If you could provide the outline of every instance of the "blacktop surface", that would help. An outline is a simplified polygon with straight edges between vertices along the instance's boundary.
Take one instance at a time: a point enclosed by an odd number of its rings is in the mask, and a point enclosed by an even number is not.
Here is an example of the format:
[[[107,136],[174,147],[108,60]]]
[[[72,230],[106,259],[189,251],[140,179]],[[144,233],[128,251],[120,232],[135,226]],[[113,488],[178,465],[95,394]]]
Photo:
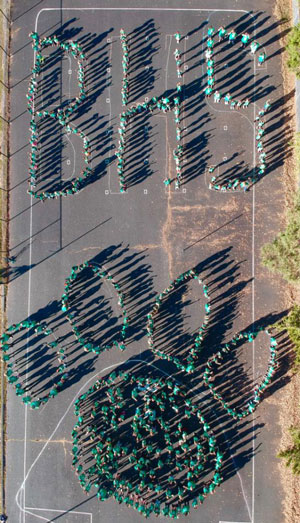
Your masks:
[[[111,500],[100,503],[93,494],[86,497],[71,467],[71,430],[76,421],[73,411],[74,400],[95,381],[131,358],[136,367],[160,365],[147,350],[146,319],[155,295],[180,273],[200,264],[211,291],[214,326],[203,362],[237,331],[271,323],[285,313],[282,303],[282,284],[261,267],[259,260],[260,247],[278,232],[283,206],[281,178],[284,157],[288,152],[283,127],[284,116],[279,41],[282,29],[272,16],[272,1],[189,1],[186,6],[177,1],[125,2],[121,4],[114,1],[14,1],[12,15],[10,208],[10,253],[17,261],[11,266],[8,299],[8,324],[34,318],[51,325],[58,336],[66,336],[72,379],[61,393],[40,410],[33,411],[23,405],[9,387],[7,410],[6,505],[8,521],[15,523],[54,521],[61,523],[84,523],[137,522],[142,519],[136,512]],[[78,194],[55,201],[38,202],[27,195],[30,114],[26,110],[26,94],[34,55],[28,34],[35,29],[41,35],[55,34],[80,41],[86,50],[89,64],[89,98],[76,123],[91,137],[94,180]],[[276,454],[281,433],[275,400],[285,382],[285,360],[282,356],[278,374],[268,394],[254,415],[237,425],[219,411],[203,387],[200,372],[188,377],[179,372],[178,379],[189,386],[195,397],[207,409],[211,425],[225,454],[225,481],[218,490],[185,519],[190,523],[278,523],[282,521],[282,497]],[[75,344],[60,306],[64,283],[71,266],[93,259],[110,269],[126,290],[133,318],[131,340],[124,353],[113,349],[96,358],[84,352]],[[118,116],[121,111],[121,53],[119,33],[121,26],[136,39],[134,102],[161,95],[176,86],[177,81],[173,55],[176,45],[173,35],[178,31],[185,37],[180,44],[185,54],[184,141],[186,148],[184,185],[178,190],[164,187],[163,180],[173,170],[172,151],[175,145],[175,131],[171,114],[160,114],[149,117],[138,130],[132,144],[128,192],[120,194],[113,155],[117,141]],[[204,99],[202,92],[205,83],[204,38],[209,23],[215,27],[232,25],[238,33],[247,30],[266,50],[269,60],[259,69],[248,52],[219,47],[216,77],[220,89],[251,101],[249,108],[238,112]],[[271,99],[273,106],[267,117],[265,142],[269,168],[267,176],[248,192],[225,193],[209,190],[209,165],[219,165],[220,173],[242,162],[252,168],[255,163],[255,140],[254,117],[267,99]],[[56,370],[56,359],[47,352],[37,352],[22,346],[16,363],[37,391],[41,383],[46,386]],[[52,71],[43,80],[46,89],[40,103],[52,107],[76,95],[76,68],[64,59],[55,78]],[[103,306],[112,325],[119,313],[116,298],[108,286],[94,285],[80,296],[82,308],[94,315],[92,325],[96,337]],[[246,380],[259,380],[267,364],[267,340],[259,337],[256,343],[246,347],[234,362]],[[74,140],[67,143],[62,154],[56,152],[54,134],[48,161],[49,179],[57,177],[57,153],[63,179],[67,179],[82,164],[81,146]],[[178,328],[194,331],[203,319],[200,292],[191,286],[189,295],[192,299],[183,304],[184,318],[178,322]],[[229,387],[232,394],[238,394],[234,372]],[[175,368],[162,366],[163,371],[174,375]],[[103,336],[109,336],[109,328],[103,328]],[[287,349],[282,341],[281,354]]]

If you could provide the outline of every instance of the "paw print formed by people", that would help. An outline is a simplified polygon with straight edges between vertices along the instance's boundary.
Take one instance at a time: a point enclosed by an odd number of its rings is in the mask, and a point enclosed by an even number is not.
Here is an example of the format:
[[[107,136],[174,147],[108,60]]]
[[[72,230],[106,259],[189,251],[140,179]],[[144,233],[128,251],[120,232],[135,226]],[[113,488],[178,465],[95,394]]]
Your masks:
[[[74,405],[77,421],[72,432],[73,449],[73,466],[83,489],[87,493],[96,490],[97,497],[101,502],[113,496],[118,503],[125,503],[147,517],[152,513],[173,518],[189,514],[190,504],[196,509],[221,484],[223,456],[206,416],[187,386],[175,377],[164,375],[152,365],[150,370],[145,368],[142,373],[134,368],[125,370],[125,366],[103,378],[98,380],[76,400]],[[196,267],[181,274],[156,296],[151,310],[147,316],[147,345],[157,361],[165,361],[174,366],[183,379],[199,373],[197,365],[200,356],[204,358],[208,334],[214,329],[211,319],[212,311],[209,293],[209,285],[201,276]],[[126,308],[122,287],[105,267],[90,261],[72,267],[66,282],[61,300],[61,311],[71,327],[72,333],[83,350],[100,357],[104,351],[115,348],[125,352],[130,318]],[[2,357],[5,362],[7,379],[23,402],[33,409],[38,409],[57,396],[67,383],[69,376],[66,351],[61,340],[55,338],[55,332],[44,322],[25,320],[7,328],[0,338]],[[78,278],[87,272],[111,285],[116,294],[123,319],[118,337],[108,344],[99,345],[91,342],[89,335],[82,335],[72,304],[72,289]],[[170,353],[168,347],[157,348],[157,333],[160,337],[161,314],[164,315],[171,299],[191,282],[198,282],[203,292],[203,321],[184,354]],[[270,356],[267,370],[260,383],[254,386],[252,395],[240,409],[232,408],[215,386],[214,373],[220,370],[223,360],[228,360],[236,347],[245,342],[252,343],[263,329],[255,331],[240,332],[214,354],[208,358],[203,375],[203,384],[208,387],[214,398],[231,417],[238,420],[252,414],[258,406],[277,368],[277,341],[268,329],[264,331],[270,337]],[[20,342],[19,335],[23,336],[23,343],[28,343],[28,336],[30,332],[39,338],[41,346],[44,338],[54,338],[46,344],[57,355],[58,378],[46,395],[34,397],[15,369],[15,361],[18,357],[18,351],[14,352],[14,341]]]

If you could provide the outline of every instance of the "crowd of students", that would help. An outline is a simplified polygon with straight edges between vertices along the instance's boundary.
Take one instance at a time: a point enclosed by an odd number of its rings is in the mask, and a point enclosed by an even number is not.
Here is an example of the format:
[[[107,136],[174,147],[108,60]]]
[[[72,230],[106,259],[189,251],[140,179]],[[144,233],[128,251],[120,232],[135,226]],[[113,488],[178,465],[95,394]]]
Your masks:
[[[206,67],[207,76],[206,85],[203,90],[204,94],[208,98],[214,93],[215,79],[215,67],[214,50],[215,42],[214,38],[218,33],[219,39],[219,43],[224,41],[226,38],[232,44],[236,43],[237,33],[232,29],[228,34],[226,30],[222,25],[216,33],[214,26],[208,26],[206,42],[207,47],[205,51]],[[229,92],[224,96],[216,90],[214,96],[214,101],[218,103],[223,99],[226,105],[230,104],[231,109],[238,109],[242,107],[247,107],[249,104],[249,100],[242,101],[233,99]],[[242,48],[246,48],[250,41],[250,35],[247,33],[243,33],[240,39]],[[253,40],[250,44],[250,54],[254,56],[260,45],[257,41]],[[258,65],[260,66],[267,59],[266,54],[263,52],[258,55]]]
[[[213,176],[210,181],[208,189],[219,190],[223,192],[232,191],[239,189],[246,191],[264,175],[266,170],[266,154],[264,150],[262,137],[265,133],[264,125],[265,127],[264,115],[271,107],[269,99],[264,104],[264,109],[259,111],[258,115],[255,120],[257,128],[256,140],[259,163],[248,177],[236,177],[233,179],[220,179],[220,176]],[[216,34],[214,27],[209,26],[207,32],[207,48],[205,52],[207,76],[207,84],[204,90],[205,95],[208,99],[213,93],[214,102],[219,103],[224,100],[225,105],[230,105],[230,109],[239,109],[247,108],[250,103],[249,99],[241,100],[234,100],[229,91],[223,96],[216,88],[214,91],[215,81],[215,77],[214,42],[214,36],[218,33],[220,42],[227,38],[230,43],[235,43],[237,35],[233,30],[228,34],[222,25]],[[250,44],[250,54],[255,55],[260,46],[258,42],[254,40],[250,42],[250,37],[248,33],[241,34],[241,44],[243,48]],[[258,56],[258,63],[262,64],[267,55],[263,52]],[[212,165],[209,169],[209,173],[213,173],[217,167]]]
[[[117,501],[135,509],[142,515],[149,517],[152,513],[156,516],[162,515],[175,519],[190,512],[189,499],[195,509],[219,486],[222,480],[221,472],[223,456],[217,446],[215,437],[200,408],[195,406],[189,398],[186,390],[171,378],[160,378],[137,375],[132,372],[117,371],[98,381],[75,401],[75,413],[77,421],[72,432],[73,449],[73,465],[82,487],[87,494],[95,487],[98,499],[103,501],[113,496]],[[209,474],[210,478],[204,479],[205,474]],[[122,430],[116,430],[122,424]]]
[[[267,166],[266,161],[266,157],[267,155],[264,149],[263,137],[265,133],[265,121],[264,117],[271,107],[270,101],[268,99],[264,105],[263,109],[259,110],[258,114],[255,119],[256,137],[256,149],[259,162],[255,167],[250,175],[245,178],[236,177],[232,179],[226,179],[219,180],[220,176],[213,175],[209,183],[209,189],[218,190],[223,192],[232,191],[239,189],[246,191],[255,183],[265,175]],[[209,173],[213,173],[218,166],[210,166],[208,170]]]
[[[86,57],[81,47],[78,43],[71,40],[65,42],[61,41],[55,36],[40,38],[36,31],[29,34],[33,41],[33,48],[35,52],[35,63],[31,73],[27,96],[27,108],[31,116],[30,125],[30,131],[31,135],[30,140],[31,148],[29,158],[29,179],[30,189],[26,192],[37,199],[42,201],[78,193],[87,178],[91,175],[92,171],[90,163],[90,141],[84,132],[75,127],[69,123],[69,119],[84,101],[87,96],[85,74],[85,69]],[[51,190],[37,190],[38,183],[46,183],[46,180],[42,180],[42,175],[40,163],[40,158],[41,148],[39,138],[39,126],[41,121],[48,118],[53,119],[59,123],[66,133],[78,135],[83,140],[83,158],[85,165],[79,177],[67,183],[61,189]],[[42,54],[45,49],[54,46],[65,52],[70,54],[77,60],[78,68],[78,83],[79,93],[77,97],[64,108],[54,108],[51,110],[39,110],[37,99],[39,79],[48,58]]]
[[[120,192],[122,193],[126,192],[127,188],[126,180],[125,176],[126,160],[125,152],[127,140],[126,134],[129,126],[130,119],[136,115],[141,114],[146,111],[147,112],[153,113],[156,109],[165,113],[173,109],[175,115],[176,135],[177,142],[181,140],[180,115],[180,99],[179,90],[177,90],[177,95],[172,98],[163,97],[159,99],[156,96],[152,97],[150,101],[134,104],[120,114],[120,122],[118,130],[119,137],[118,144],[118,148],[114,151],[117,158],[117,171],[119,180]],[[174,179],[177,188],[180,186],[182,171],[182,164],[183,148],[179,144],[173,151],[173,156],[176,167],[176,176]],[[170,185],[172,181],[171,178],[167,178],[163,181],[166,186]]]
[[[72,331],[78,342],[85,352],[91,352],[98,355],[105,351],[110,349],[115,346],[121,350],[125,350],[125,346],[123,342],[126,337],[127,330],[129,325],[129,317],[124,302],[125,299],[124,294],[121,290],[120,285],[116,282],[111,274],[107,269],[89,261],[86,261],[79,265],[72,267],[70,275],[66,279],[64,287],[64,292],[61,299],[62,305],[62,311],[66,313],[66,316],[70,324]],[[118,303],[121,308],[123,320],[120,335],[120,340],[114,340],[108,344],[98,345],[93,343],[81,334],[80,330],[77,326],[78,318],[74,312],[70,313],[70,309],[72,306],[72,301],[70,298],[70,293],[72,292],[72,288],[81,272],[86,269],[90,269],[94,275],[105,281],[109,282],[113,285],[118,297]]]
[[[129,81],[128,77],[129,73],[129,50],[127,36],[124,30],[122,28],[120,31],[120,38],[122,49],[122,65],[123,75],[121,92],[122,102],[122,106],[126,106],[128,102],[129,92]]]
[[[100,501],[112,496],[120,503],[125,503],[147,517],[151,514],[167,516],[176,519],[181,515],[188,515],[190,499],[194,509],[221,484],[222,455],[216,446],[216,441],[200,409],[192,403],[182,385],[172,378],[157,378],[153,373],[138,377],[134,372],[119,371],[99,380],[75,401],[75,412],[79,419],[73,430],[73,463],[81,485],[87,494],[94,486]],[[171,281],[167,288],[157,295],[153,306],[147,317],[147,332],[149,348],[160,359],[166,360],[188,375],[194,372],[197,359],[203,348],[203,341],[208,333],[211,310],[209,299],[209,289],[195,269],[190,269]],[[95,263],[87,261],[71,268],[70,276],[66,279],[61,308],[69,321],[76,339],[86,352],[99,354],[115,345],[123,351],[129,320],[124,304],[124,295],[109,271]],[[85,270],[91,270],[94,275],[111,283],[115,288],[123,316],[120,340],[104,346],[95,345],[81,335],[75,310],[71,313],[72,303],[72,291],[76,292],[75,284],[78,277]],[[170,295],[188,282],[196,279],[202,287],[205,300],[203,321],[186,356],[178,358],[156,348],[155,335],[161,326],[160,309]],[[43,323],[27,320],[8,327],[0,338],[0,345],[8,382],[15,387],[17,395],[33,409],[37,409],[58,394],[68,376],[66,356],[63,348],[59,348],[59,340],[52,341],[46,345],[57,352],[58,362],[58,379],[47,395],[36,397],[28,391],[28,384],[24,385],[14,367],[11,341],[18,332],[27,329],[30,335],[49,336],[54,332]],[[252,397],[243,408],[233,407],[231,402],[225,401],[215,381],[214,371],[221,368],[224,358],[231,356],[235,347],[246,341],[252,343],[262,329],[255,332],[243,332],[236,335],[207,361],[203,376],[205,384],[229,415],[238,420],[252,413],[257,407],[277,368],[277,341],[268,330],[264,330],[270,337],[270,357],[267,371],[259,385],[255,385]],[[130,473],[128,477],[122,478],[124,460],[128,461]],[[202,425],[196,429],[188,426],[194,420]],[[123,439],[125,422],[128,428],[128,441]],[[203,477],[208,472],[211,478],[203,483]],[[214,462],[214,472],[211,477],[211,466]],[[123,393],[122,388],[130,392]],[[119,425],[123,427],[120,434]],[[15,343],[22,342],[18,338]]]
[[[147,326],[148,345],[152,352],[156,354],[160,358],[171,362],[180,370],[190,374],[194,372],[195,368],[195,363],[202,349],[202,343],[206,333],[211,313],[211,307],[209,301],[208,286],[204,283],[195,269],[191,269],[183,273],[170,283],[171,284],[156,297],[154,305],[147,317],[148,321]],[[192,346],[189,351],[188,355],[182,360],[158,348],[155,341],[155,333],[157,329],[155,325],[155,321],[159,315],[159,311],[164,301],[168,298],[171,293],[176,292],[180,286],[185,284],[191,279],[197,279],[200,285],[202,285],[203,293],[206,300],[204,307],[205,311],[203,322],[196,335]]]
[[[31,134],[30,142],[31,146],[29,174],[30,178],[30,188],[27,192],[32,196],[42,201],[76,193],[81,189],[84,181],[92,172],[89,159],[90,155],[90,142],[85,133],[69,123],[69,119],[87,97],[85,82],[85,69],[86,57],[80,45],[73,41],[62,42],[55,36],[40,38],[37,32],[30,33],[33,43],[33,47],[36,54],[35,64],[33,68],[27,96],[28,102],[28,109],[31,114],[30,130]],[[66,184],[63,188],[56,190],[36,190],[37,184],[41,182],[40,164],[39,159],[40,151],[38,125],[36,121],[36,116],[41,119],[52,118],[59,122],[68,134],[75,134],[83,140],[83,152],[85,167],[79,177]],[[56,46],[63,51],[69,53],[78,61],[78,79],[79,95],[67,107],[50,110],[37,110],[35,106],[35,100],[38,88],[38,80],[47,59],[41,52],[50,46]],[[116,152],[118,173],[121,192],[125,192],[127,188],[124,174],[125,162],[126,128],[129,120],[134,114],[143,110],[152,111],[156,108],[165,112],[173,106],[174,118],[176,129],[176,139],[179,143],[173,151],[173,158],[175,163],[176,177],[167,177],[163,182],[167,186],[175,180],[175,188],[179,189],[182,179],[182,169],[183,147],[181,143],[182,130],[180,124],[181,91],[183,87],[178,82],[177,87],[177,94],[170,103],[164,103],[164,99],[153,97],[151,101],[133,105],[120,115],[119,138],[119,144]],[[234,30],[227,32],[223,25],[217,31],[210,25],[207,31],[207,48],[205,52],[207,71],[207,86],[203,89],[207,98],[214,94],[214,100],[217,104],[222,100],[233,109],[245,108],[250,104],[249,100],[234,100],[229,92],[223,96],[218,90],[214,90],[215,82],[214,38],[217,34],[220,42],[226,39],[233,45],[238,37]],[[265,170],[265,154],[262,148],[262,143],[260,139],[257,146],[260,154],[260,166],[256,173],[244,180],[236,179],[218,183],[216,176],[211,179],[210,188],[223,191],[241,189],[247,190]],[[129,94],[129,63],[130,57],[128,39],[125,31],[121,28],[120,35],[122,50],[122,61],[123,77],[121,93],[122,97],[122,105],[127,106]],[[254,40],[252,42],[248,33],[242,33],[241,38],[241,44],[244,48],[250,44],[250,54],[255,55],[261,45]],[[180,79],[182,75],[181,67],[182,63],[180,50],[176,49],[174,53],[176,64],[177,75]],[[259,55],[259,64],[266,60],[266,55],[263,53]],[[181,40],[181,36],[178,31],[174,36],[178,45]],[[265,132],[261,127],[257,133]]]
[[[267,370],[262,379],[260,384],[255,386],[253,392],[253,399],[250,399],[245,407],[239,409],[232,406],[229,402],[225,401],[220,393],[216,391],[216,388],[214,382],[214,369],[217,368],[221,369],[224,358],[231,353],[236,345],[241,341],[252,343],[257,336],[263,329],[260,329],[256,332],[243,332],[235,335],[229,343],[225,343],[225,345],[207,361],[203,377],[205,383],[212,393],[214,398],[221,403],[222,407],[226,410],[229,415],[238,420],[243,418],[254,412],[262,399],[263,392],[269,384],[278,366],[277,357],[277,348],[278,344],[274,336],[271,336],[270,332],[268,329],[264,331],[270,338],[270,356]]]
[[[117,171],[119,180],[120,192],[122,193],[126,192],[127,188],[125,173],[126,163],[126,156],[125,152],[126,144],[126,133],[130,119],[138,114],[146,111],[152,113],[156,109],[166,112],[172,109],[174,113],[174,119],[177,145],[173,151],[173,157],[175,164],[176,177],[172,178],[168,177],[164,179],[165,186],[169,186],[174,180],[176,190],[180,187],[182,179],[182,169],[183,147],[180,142],[182,137],[181,118],[180,109],[181,111],[182,84],[178,82],[176,88],[176,95],[171,98],[163,97],[160,98],[152,97],[151,101],[134,104],[121,113],[119,122],[118,133],[119,137],[118,142],[118,148],[114,151],[117,158]],[[127,106],[129,97],[129,78],[130,48],[125,32],[121,28],[120,37],[122,49],[123,83],[121,91],[122,105]],[[178,78],[182,78],[181,63],[181,53],[177,48],[174,53]],[[176,32],[175,37],[178,44],[181,38],[180,34]]]
[[[37,322],[33,320],[23,320],[25,321],[10,325],[4,333],[0,337],[0,347],[2,354],[2,358],[5,363],[5,373],[7,382],[13,385],[17,396],[22,398],[23,403],[28,405],[33,409],[37,409],[46,404],[50,398],[55,397],[61,389],[68,378],[67,362],[65,352],[61,346],[59,349],[59,340],[55,339],[49,342],[44,342],[45,346],[56,350],[58,364],[57,371],[58,377],[53,384],[48,393],[41,396],[35,397],[33,392],[29,392],[30,387],[16,367],[14,349],[14,345],[21,343],[20,339],[13,341],[17,334],[25,330],[27,331],[26,338],[34,336],[42,336],[47,337],[53,334],[53,330],[43,323]],[[24,334],[22,338],[24,341]]]

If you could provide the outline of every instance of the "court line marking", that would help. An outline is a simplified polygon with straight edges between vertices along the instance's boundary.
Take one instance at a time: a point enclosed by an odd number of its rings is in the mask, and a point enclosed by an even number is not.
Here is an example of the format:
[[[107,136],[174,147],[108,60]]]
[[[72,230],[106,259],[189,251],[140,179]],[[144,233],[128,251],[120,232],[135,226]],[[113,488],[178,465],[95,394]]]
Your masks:
[[[43,8],[37,13],[35,21],[35,31],[37,32],[38,19],[42,11],[55,11],[77,10],[81,11],[86,10],[95,10],[130,11],[134,10],[145,11],[183,11],[200,12],[204,11],[211,12],[240,12],[249,14],[253,19],[254,17],[251,12],[241,9],[198,9],[192,8],[188,9],[180,8],[103,8],[99,7],[93,8],[66,8]],[[20,510],[20,519],[23,512],[23,523],[25,523],[26,514],[24,509],[25,507],[25,493],[26,495],[25,485],[28,474],[26,474],[26,457],[27,435],[27,426],[28,406],[25,404],[24,435],[24,445],[23,468],[24,478],[21,486],[16,495],[16,502]],[[32,244],[33,206],[33,197],[30,195],[30,232],[29,255],[29,266],[31,266],[32,254]],[[30,310],[31,272],[30,268],[28,278],[28,287],[27,306],[28,318]],[[254,492],[252,488],[252,523],[254,523]],[[253,187],[253,216],[254,217],[255,207],[255,187]],[[18,502],[17,497],[21,491],[22,495],[23,507]],[[254,245],[254,219],[253,220],[253,241],[252,245]],[[26,363],[26,378],[27,376],[28,366]],[[253,470],[254,472],[254,452],[253,454]],[[252,473],[253,486],[254,488],[254,476]],[[36,57],[36,53],[34,50],[34,62]],[[31,472],[32,464],[28,471]],[[254,414],[253,416],[253,428],[254,426]],[[254,253],[252,250],[253,259],[254,261]],[[253,281],[253,291],[254,289],[254,279]],[[28,343],[27,345],[27,354],[28,352]],[[254,309],[253,311],[253,319],[254,317]],[[70,406],[66,412],[67,413],[70,408]],[[254,449],[254,441],[253,443],[253,451]],[[253,351],[253,358],[254,356],[254,349]]]
[[[167,34],[166,36],[165,34],[165,48],[166,50],[167,46],[168,37],[170,37],[169,42],[167,54],[167,56],[165,68],[165,90],[167,90],[168,78],[168,67],[170,55],[172,39],[172,35]]]
[[[105,100],[109,99],[109,128],[111,129],[112,108],[111,107],[111,86],[110,79],[112,79],[111,73],[112,63],[112,40],[110,37],[109,48],[109,66],[110,66],[107,70],[108,76],[107,74],[108,90],[108,98]],[[108,164],[108,188],[110,194],[111,192],[111,161],[109,161]],[[110,138],[109,144],[110,143],[111,145],[112,139],[113,129],[109,136]],[[109,156],[110,160],[111,156]]]
[[[252,324],[254,324],[255,313],[254,304],[254,300],[255,286],[254,282],[255,276],[255,258],[254,254],[255,242],[255,183],[252,188],[252,283]],[[241,485],[245,502],[247,507],[248,512],[251,523],[254,523],[254,512],[255,502],[254,498],[255,486],[255,455],[254,451],[255,447],[254,412],[252,414],[252,487],[251,512],[248,503],[248,502],[245,496],[242,484]],[[256,153],[255,122],[251,123],[253,126],[253,170],[255,169]],[[252,378],[254,383],[255,371],[255,342],[253,339],[252,348]],[[256,62],[254,59],[253,68],[253,93],[256,94]],[[250,14],[253,20],[252,20],[254,32],[254,37],[256,40],[256,25],[254,16]],[[256,110],[256,104],[254,101],[253,110],[254,122],[255,120]],[[246,117],[250,121],[250,119],[244,113],[239,113]],[[202,43],[202,53],[204,50],[204,43]],[[202,71],[203,73],[204,64],[202,66]],[[208,20],[209,20],[211,15],[209,15]]]
[[[22,506],[19,500],[20,494],[23,501],[25,494],[25,488],[26,482],[31,471],[40,457],[41,456],[61,424],[70,410],[74,403],[74,402],[84,389],[91,380],[95,379],[95,377],[101,373],[106,371],[116,366],[124,363],[124,361],[120,362],[109,366],[99,371],[87,380],[81,387],[72,400],[50,436],[32,463],[27,472],[20,487],[19,488],[15,497],[15,500],[18,507],[23,514],[23,520],[25,523],[25,517],[26,513],[25,506],[27,505]]]
[[[187,11],[196,12],[200,11],[213,12],[240,12],[249,14],[253,19],[254,17],[250,11],[242,9],[229,9],[197,8],[171,8],[139,7],[61,7],[57,8],[43,8],[37,13],[36,19],[38,18],[40,13],[44,11],[55,11],[75,10],[84,11],[93,10],[91,11],[100,10],[107,10],[118,11],[122,10],[129,11],[135,10],[142,11]]]
[[[73,159],[74,157],[73,166],[73,170],[72,174],[68,177],[67,178],[63,178],[64,181],[67,181],[73,178],[75,172],[76,166],[76,153],[75,148],[71,140],[67,134],[67,132],[65,135],[67,140],[68,140],[73,150]]]
[[[134,363],[136,362],[156,368],[160,373],[170,377],[170,374],[160,369],[151,363],[137,358],[138,359],[120,361],[105,368],[100,370],[92,376],[82,385],[73,398],[66,410],[42,448],[29,468],[19,489],[15,497],[16,503],[25,518],[26,514],[26,506],[23,507],[19,501],[19,495],[23,500],[26,482],[32,470],[51,440],[68,413],[70,409],[74,406],[74,402],[91,381],[95,379],[100,374],[114,367],[124,364]],[[240,473],[235,466],[234,457],[232,456],[229,444],[223,429],[223,423],[218,421],[218,419],[215,414],[214,409],[211,409],[220,427],[230,455],[233,465],[240,480],[241,481]],[[195,399],[203,397],[205,403],[206,397],[209,397],[209,392],[205,391],[195,395]],[[40,519],[44,519],[43,517],[32,514]],[[65,511],[59,510],[60,513]],[[179,383],[181,383],[179,379]]]
[[[113,191],[111,188],[111,166],[113,162],[110,161],[113,155],[110,153],[108,165],[108,187],[109,193],[107,194],[114,195],[118,195],[122,197],[125,195],[128,195],[128,190],[126,190],[122,193],[119,191]],[[112,64],[112,45],[114,42],[120,41],[120,36],[116,35],[112,35],[109,39],[109,60],[110,66],[107,70],[108,75],[107,79],[112,78],[111,74]],[[108,83],[108,98],[106,98],[106,102],[109,103],[109,128],[112,128],[111,122],[112,120],[112,112],[111,89],[111,85],[112,84]],[[113,128],[109,135],[110,139],[109,143],[112,144],[113,134]],[[116,171],[116,165],[115,168]]]
[[[46,521],[49,522],[49,519],[48,519],[28,511],[30,511],[30,510],[50,512],[60,513],[65,514],[63,513],[70,514],[76,514],[85,515],[89,516],[89,522],[92,523],[93,514],[89,512],[71,511],[45,508],[29,507],[25,507],[26,512],[38,518]]]

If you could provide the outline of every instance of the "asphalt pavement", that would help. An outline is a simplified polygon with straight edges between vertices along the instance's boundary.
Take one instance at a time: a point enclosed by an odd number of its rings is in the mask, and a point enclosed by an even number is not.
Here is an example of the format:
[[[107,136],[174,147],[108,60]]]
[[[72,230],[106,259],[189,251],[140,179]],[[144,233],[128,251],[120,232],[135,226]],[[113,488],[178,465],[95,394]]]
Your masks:
[[[281,178],[285,139],[282,128],[284,115],[280,71],[279,28],[272,15],[273,1],[259,2],[213,0],[209,3],[191,0],[186,6],[175,0],[148,3],[129,0],[120,7],[116,1],[14,1],[12,12],[10,215],[10,255],[16,257],[16,263],[11,266],[8,299],[8,324],[29,318],[46,321],[65,340],[71,371],[71,381],[59,395],[37,412],[25,407],[9,387],[7,411],[6,504],[9,521],[16,523],[55,521],[62,523],[101,523],[142,521],[138,513],[112,500],[100,503],[93,494],[85,495],[71,466],[71,430],[76,421],[73,411],[74,400],[98,378],[131,358],[138,367],[155,365],[147,346],[146,319],[155,295],[180,273],[199,264],[211,290],[214,325],[207,354],[211,354],[237,331],[259,324],[265,326],[282,315],[282,286],[259,265],[259,247],[277,233],[283,208]],[[32,201],[27,192],[30,114],[26,111],[26,94],[34,55],[28,34],[35,30],[42,36],[52,34],[81,42],[87,54],[89,96],[75,121],[92,139],[93,180],[77,195],[44,202]],[[280,433],[278,414],[275,401],[285,380],[284,360],[270,393],[253,416],[237,425],[221,414],[203,389],[200,375],[177,377],[194,391],[196,401],[201,401],[210,414],[210,421],[225,455],[224,483],[201,507],[191,512],[185,521],[201,523],[278,523],[282,521],[282,499],[276,455]],[[93,260],[108,267],[127,293],[133,320],[130,342],[124,352],[113,349],[96,358],[81,351],[70,335],[70,329],[60,309],[60,298],[71,267],[86,260]],[[172,92],[178,83],[173,55],[176,47],[173,34],[179,31],[184,37],[180,44],[184,54],[184,125],[183,142],[185,146],[184,182],[179,190],[164,187],[163,181],[174,169],[172,150],[176,144],[173,115],[160,113],[148,116],[133,128],[127,165],[128,191],[120,195],[114,155],[121,102],[122,59],[119,38],[120,27],[135,41],[134,75],[130,103]],[[262,68],[257,68],[250,54],[238,48],[218,47],[216,78],[222,92],[230,91],[237,99],[250,98],[250,108],[237,111],[202,97],[206,70],[203,54],[208,23],[215,27],[232,25],[239,33],[246,30],[261,43],[269,58]],[[267,118],[265,142],[269,166],[268,175],[248,192],[223,193],[209,189],[209,165],[217,165],[219,173],[233,171],[239,163],[252,169],[255,164],[255,115],[269,97],[274,104]],[[76,94],[76,64],[60,58],[43,76],[44,90],[39,102],[51,108],[66,102]],[[69,137],[62,152],[57,150],[57,137],[54,132],[45,152],[48,181],[56,184],[58,167],[63,183],[82,165],[82,147],[75,137]],[[38,353],[23,345],[18,356],[18,364],[38,395],[42,383],[45,388],[56,370],[56,359],[48,352]],[[82,290],[79,299],[83,311],[103,310],[114,326],[119,313],[115,295],[108,286],[92,286]],[[261,339],[251,348],[240,353],[235,360],[245,380],[259,380],[267,364],[266,340]],[[201,320],[201,296],[197,289],[191,288],[180,327],[193,332]],[[97,333],[97,314],[92,323],[96,336],[110,336],[109,328]],[[175,373],[171,366],[162,366],[162,372]],[[238,395],[234,374],[231,393]]]

